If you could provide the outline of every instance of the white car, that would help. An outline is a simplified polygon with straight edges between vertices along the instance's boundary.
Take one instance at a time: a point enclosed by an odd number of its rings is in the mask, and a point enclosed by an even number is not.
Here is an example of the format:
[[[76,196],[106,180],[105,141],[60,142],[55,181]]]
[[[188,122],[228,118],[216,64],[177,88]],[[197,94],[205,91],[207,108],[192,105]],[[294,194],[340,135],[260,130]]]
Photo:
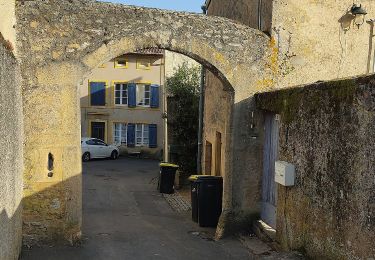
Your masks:
[[[91,159],[98,158],[110,158],[114,160],[118,158],[119,156],[119,149],[117,146],[111,145],[106,144],[106,143],[99,139],[93,138],[82,138],[81,142],[82,154],[82,159],[85,163]]]

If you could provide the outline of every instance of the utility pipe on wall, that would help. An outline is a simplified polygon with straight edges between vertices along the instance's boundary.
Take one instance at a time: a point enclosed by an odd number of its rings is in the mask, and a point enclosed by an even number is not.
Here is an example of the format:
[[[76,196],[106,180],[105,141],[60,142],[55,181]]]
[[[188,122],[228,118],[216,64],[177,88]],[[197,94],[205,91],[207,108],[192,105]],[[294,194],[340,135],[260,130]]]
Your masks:
[[[258,0],[258,30],[262,30],[262,27],[261,29],[262,25],[262,0]]]
[[[169,152],[168,145],[169,147],[168,138],[168,111],[167,104],[168,106],[167,93],[166,87],[167,89],[166,80],[166,68],[165,70],[166,62],[166,51],[164,50],[161,69],[162,69],[160,77],[161,83],[163,83],[163,110],[162,115],[164,127],[164,141],[163,154],[163,158],[164,162],[169,162]]]
[[[204,97],[205,73],[205,69],[203,65],[201,67],[200,94],[199,105],[199,120],[198,137],[198,141],[197,162],[197,174],[201,174],[202,172],[202,161],[203,141],[203,134],[204,114]],[[203,5],[202,8],[203,14],[206,15],[207,13],[207,9],[205,5]]]

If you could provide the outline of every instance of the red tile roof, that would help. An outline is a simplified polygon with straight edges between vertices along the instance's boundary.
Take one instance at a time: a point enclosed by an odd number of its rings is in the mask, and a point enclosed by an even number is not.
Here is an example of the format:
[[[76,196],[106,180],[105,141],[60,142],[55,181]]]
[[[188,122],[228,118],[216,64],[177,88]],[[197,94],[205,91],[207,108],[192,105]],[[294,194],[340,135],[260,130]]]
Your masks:
[[[136,50],[137,51],[131,53],[138,54],[151,54],[162,55],[164,54],[164,50],[162,49],[160,49],[156,47],[151,47],[153,48],[148,48]]]

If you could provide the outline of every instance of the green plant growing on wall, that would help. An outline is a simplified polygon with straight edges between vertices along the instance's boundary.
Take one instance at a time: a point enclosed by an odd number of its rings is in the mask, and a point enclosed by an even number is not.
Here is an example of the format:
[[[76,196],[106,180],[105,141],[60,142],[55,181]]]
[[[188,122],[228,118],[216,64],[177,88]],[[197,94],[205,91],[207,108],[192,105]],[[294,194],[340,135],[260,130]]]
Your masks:
[[[168,107],[174,107],[168,111],[168,119],[172,142],[171,147],[175,147],[175,151],[177,155],[173,158],[174,162],[180,165],[180,169],[184,173],[183,176],[187,176],[196,172],[197,140],[199,120],[199,98],[200,76],[200,67],[189,67],[186,62],[181,65],[178,67],[173,75],[166,80],[167,89],[170,102],[174,102]]]

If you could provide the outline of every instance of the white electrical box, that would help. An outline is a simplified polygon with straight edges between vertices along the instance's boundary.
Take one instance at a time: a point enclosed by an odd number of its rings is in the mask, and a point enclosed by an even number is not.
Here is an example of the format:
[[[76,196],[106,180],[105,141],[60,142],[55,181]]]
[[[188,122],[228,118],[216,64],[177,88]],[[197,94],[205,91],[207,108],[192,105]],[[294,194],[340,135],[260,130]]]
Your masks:
[[[295,167],[294,165],[287,162],[281,161],[276,161],[275,164],[275,182],[276,182],[284,186],[294,186],[295,180]]]

